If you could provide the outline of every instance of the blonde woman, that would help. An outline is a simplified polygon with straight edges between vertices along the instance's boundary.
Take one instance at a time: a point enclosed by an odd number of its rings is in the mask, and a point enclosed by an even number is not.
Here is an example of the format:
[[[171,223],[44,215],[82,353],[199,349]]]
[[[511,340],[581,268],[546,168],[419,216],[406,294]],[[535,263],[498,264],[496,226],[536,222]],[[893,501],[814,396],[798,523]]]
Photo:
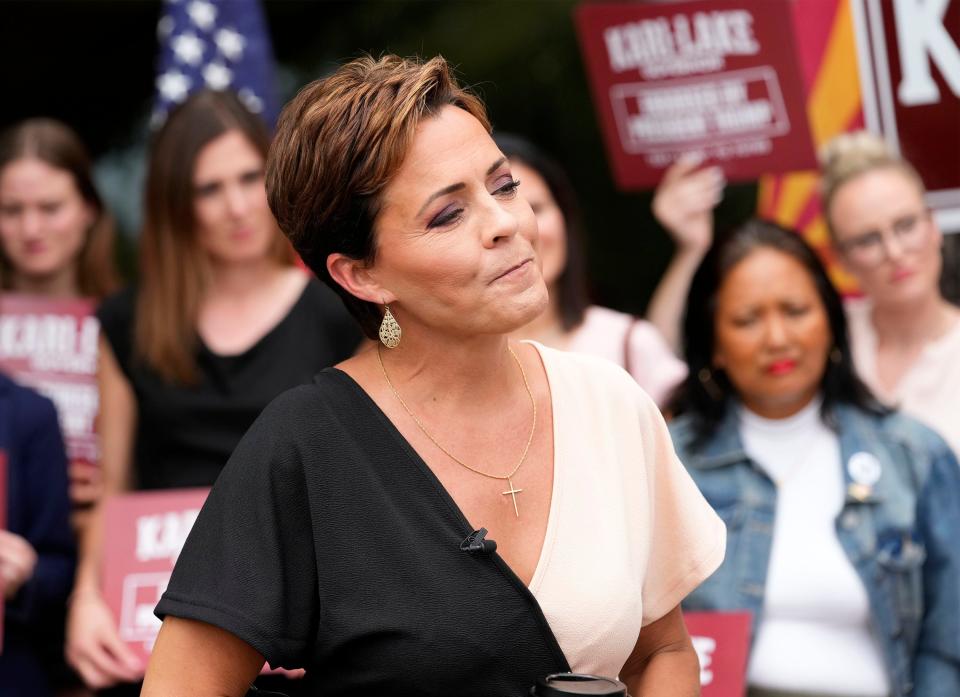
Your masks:
[[[908,162],[892,154],[883,140],[864,132],[837,137],[822,152],[823,184],[823,208],[834,244],[844,265],[857,279],[864,297],[846,302],[854,357],[859,374],[880,398],[927,423],[945,437],[955,451],[960,452],[960,421],[956,397],[960,392],[960,311],[943,297],[940,290],[943,235],[925,201],[925,187],[918,173]]]

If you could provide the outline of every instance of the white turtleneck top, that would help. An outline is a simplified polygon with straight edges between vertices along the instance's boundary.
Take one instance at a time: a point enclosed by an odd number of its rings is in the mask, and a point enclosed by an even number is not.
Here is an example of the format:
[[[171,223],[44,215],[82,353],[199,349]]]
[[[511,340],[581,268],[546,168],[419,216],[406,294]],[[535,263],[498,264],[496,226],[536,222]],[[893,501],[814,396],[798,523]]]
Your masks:
[[[843,505],[844,484],[839,439],[820,419],[821,402],[818,398],[794,416],[774,420],[763,418],[743,408],[740,412],[740,433],[746,452],[777,485],[776,517],[761,620],[750,658],[748,681],[751,686],[814,694],[853,695],[860,697],[884,697],[891,692],[880,649],[870,632],[868,599],[863,585],[837,539],[835,521]]]

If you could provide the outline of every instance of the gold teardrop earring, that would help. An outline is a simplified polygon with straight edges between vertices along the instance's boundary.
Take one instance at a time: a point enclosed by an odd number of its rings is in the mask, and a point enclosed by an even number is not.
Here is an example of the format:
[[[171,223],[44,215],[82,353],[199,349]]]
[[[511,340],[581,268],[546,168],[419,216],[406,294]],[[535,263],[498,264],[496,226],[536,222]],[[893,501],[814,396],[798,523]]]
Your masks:
[[[379,337],[384,346],[390,349],[396,348],[400,344],[402,331],[400,326],[392,314],[388,305],[384,304],[385,310],[383,318],[379,328]]]

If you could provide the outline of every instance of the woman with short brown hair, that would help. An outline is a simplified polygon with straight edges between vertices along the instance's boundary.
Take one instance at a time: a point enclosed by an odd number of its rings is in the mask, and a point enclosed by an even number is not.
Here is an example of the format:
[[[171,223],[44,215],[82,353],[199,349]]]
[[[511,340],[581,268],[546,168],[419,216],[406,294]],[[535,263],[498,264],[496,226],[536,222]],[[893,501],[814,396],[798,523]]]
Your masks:
[[[525,694],[540,677],[571,669],[620,677],[634,694],[698,695],[698,664],[678,609],[679,601],[721,562],[725,531],[677,461],[658,409],[627,374],[610,363],[507,338],[543,310],[548,299],[538,262],[536,218],[493,140],[481,102],[457,85],[441,57],[422,62],[391,56],[356,60],[306,88],[285,108],[268,164],[270,207],[306,262],[340,293],[377,347],[318,374],[312,384],[289,391],[267,408],[238,447],[202,510],[156,613],[164,619],[148,672],[143,694],[242,695],[266,657],[272,666],[306,667],[306,691],[327,697],[420,694],[494,697]]]

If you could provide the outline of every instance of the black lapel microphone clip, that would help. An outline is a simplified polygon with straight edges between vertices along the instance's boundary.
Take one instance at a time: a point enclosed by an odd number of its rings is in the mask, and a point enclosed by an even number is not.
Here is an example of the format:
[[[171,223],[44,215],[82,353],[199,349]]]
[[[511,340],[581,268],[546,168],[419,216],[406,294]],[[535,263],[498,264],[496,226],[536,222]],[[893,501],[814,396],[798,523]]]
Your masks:
[[[497,550],[497,543],[491,539],[485,539],[487,532],[487,528],[481,528],[474,531],[463,540],[460,545],[460,550],[473,554],[491,554]]]

